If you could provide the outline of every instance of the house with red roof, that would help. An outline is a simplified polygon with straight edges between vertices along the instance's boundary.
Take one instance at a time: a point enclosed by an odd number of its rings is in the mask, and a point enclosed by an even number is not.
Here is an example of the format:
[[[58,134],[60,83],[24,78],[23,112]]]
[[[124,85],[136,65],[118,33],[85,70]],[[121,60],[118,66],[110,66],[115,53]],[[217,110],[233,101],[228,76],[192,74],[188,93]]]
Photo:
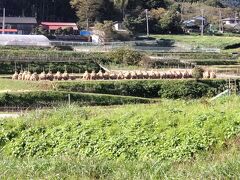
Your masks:
[[[74,30],[72,31],[78,32],[78,28],[76,23],[62,22],[41,22],[41,26],[49,32],[53,33],[57,30],[62,29],[62,30],[66,29],[71,28]]]

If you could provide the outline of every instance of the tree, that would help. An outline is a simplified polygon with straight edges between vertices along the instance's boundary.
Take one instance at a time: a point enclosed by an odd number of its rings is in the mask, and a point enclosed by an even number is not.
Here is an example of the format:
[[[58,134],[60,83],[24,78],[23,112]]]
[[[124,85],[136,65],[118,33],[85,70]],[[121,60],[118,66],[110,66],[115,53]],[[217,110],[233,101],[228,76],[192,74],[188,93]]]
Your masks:
[[[122,11],[123,19],[125,18],[125,11],[129,2],[129,0],[114,0],[114,5]]]
[[[99,36],[103,36],[102,39],[103,37],[104,41],[110,41],[114,38],[113,23],[112,21],[105,21],[102,23],[96,23],[95,26],[95,30],[96,28],[95,34],[98,34]]]
[[[41,25],[39,26],[35,28],[34,28],[32,33],[38,35],[43,35],[48,36],[49,34],[47,30],[42,26]]]
[[[204,3],[207,5],[215,7],[219,7],[223,8],[224,6],[221,2],[220,0],[208,0]]]
[[[104,0],[71,0],[70,2],[72,6],[76,11],[76,15],[77,15],[81,23],[86,22],[85,27],[89,28],[89,21],[91,21],[93,22],[98,19],[99,16],[100,18],[101,11],[100,13],[101,8],[104,4]]]
[[[63,29],[61,27],[59,28],[55,31],[55,35],[63,35]]]
[[[226,6],[235,8],[240,7],[240,1],[238,0],[220,0],[221,3]]]
[[[174,4],[176,5],[172,5],[170,10],[166,12],[164,16],[159,20],[159,24],[163,32],[165,33],[170,32],[168,33],[173,33],[177,34],[179,33],[183,33],[183,31],[181,25],[181,16],[179,12],[179,8],[178,4]]]
[[[133,65],[139,65],[139,64],[144,56],[142,53],[138,52],[128,48],[120,48],[118,49],[113,50],[115,51],[110,52],[109,56],[113,61],[114,62],[118,64]]]
[[[158,8],[162,8],[166,9],[172,5],[173,3],[172,1],[168,0],[145,0],[145,3],[143,3],[147,6],[146,8],[152,9],[152,8],[156,9]]]
[[[193,78],[195,78],[197,80],[201,79],[202,77],[203,79],[203,75],[204,71],[201,67],[197,67],[197,66],[192,70],[192,74]]]

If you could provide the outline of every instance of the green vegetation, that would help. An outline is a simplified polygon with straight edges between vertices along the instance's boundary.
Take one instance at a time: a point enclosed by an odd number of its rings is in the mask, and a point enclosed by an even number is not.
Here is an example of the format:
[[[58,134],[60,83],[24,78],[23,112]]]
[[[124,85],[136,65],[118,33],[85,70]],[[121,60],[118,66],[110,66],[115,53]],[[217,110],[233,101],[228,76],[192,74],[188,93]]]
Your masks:
[[[193,78],[196,78],[194,79],[198,80],[203,78],[204,69],[203,69],[200,67],[197,66],[193,68],[195,69],[192,70],[192,74]]]
[[[198,52],[194,53],[190,52],[167,52],[163,53],[153,53],[153,55],[156,55],[162,57],[169,55],[168,56],[178,57],[182,60],[218,60],[220,61],[224,59],[225,60],[231,59],[234,57],[229,53],[224,52],[218,53],[210,53],[212,52],[206,53]]]
[[[0,106],[3,107],[7,106],[14,107],[37,107],[54,106],[58,106],[67,102],[68,102],[68,95],[70,95],[71,101],[73,103],[74,103],[78,104],[82,106],[93,105],[119,105],[123,104],[140,103],[150,103],[155,101],[143,98],[128,97],[118,96],[107,95],[79,93],[64,92],[50,91],[29,91],[27,92],[16,92],[0,93]]]
[[[240,37],[228,37],[210,36],[203,36],[205,37],[198,36],[180,35],[152,35],[152,37],[157,38],[161,38],[175,40],[176,42],[180,42],[183,43],[197,47],[209,48],[210,47],[223,49],[227,48],[229,46],[238,45],[239,48],[240,44]]]
[[[195,63],[196,65],[203,66],[219,65],[239,65],[239,61],[231,60],[215,60],[209,59],[211,60],[191,60],[186,62],[191,63]]]
[[[45,61],[39,62],[30,61],[32,62],[17,62],[16,65],[16,69],[19,73],[21,70],[28,70],[28,68],[31,72],[35,72],[40,73],[44,70],[46,72],[48,72],[50,67],[50,70],[54,73],[58,72],[56,71],[64,72],[66,68],[69,73],[82,73],[86,71],[87,70],[91,71],[93,70],[98,71],[99,69],[99,65],[95,62],[88,61],[86,60],[85,62],[81,61],[77,62],[43,62]],[[1,69],[0,70],[0,74],[13,74],[15,70],[15,64],[12,60],[12,62],[0,62]],[[38,59],[37,57],[34,58]]]
[[[91,158],[85,158],[64,156],[48,158],[30,158],[18,159],[1,156],[0,159],[0,178],[24,179],[28,178],[41,179],[54,179],[58,177],[62,179],[112,179],[154,179],[164,179],[168,178],[175,179],[198,179],[202,178],[207,179],[217,179],[221,178],[230,179],[237,179],[240,175],[240,169],[239,144],[232,143],[233,147],[229,150],[222,151],[219,153],[210,153],[202,157],[198,157],[191,162],[179,163],[168,163],[151,160],[147,161],[125,161],[103,160]]]
[[[115,63],[116,64],[121,64],[127,66],[134,66],[139,65],[140,61],[143,60],[144,56],[142,53],[132,50],[128,48],[124,47],[125,48],[120,48],[113,51],[108,54],[110,60],[111,58],[111,62]]]
[[[89,81],[77,82],[59,82],[55,83],[56,90],[61,91],[75,92],[94,93],[108,94],[128,96],[134,96],[150,98],[155,98],[159,97],[164,98],[199,98],[205,96],[212,96],[216,94],[225,90],[226,80],[201,80],[197,81],[193,80],[125,80],[123,81],[101,81],[93,82]]]
[[[39,107],[58,106],[67,102],[69,93],[71,98],[71,103],[75,103],[82,106],[95,105],[105,106],[138,103],[151,103],[158,102],[153,98],[167,98],[176,99],[180,98],[185,99],[191,99],[212,96],[217,94],[225,90],[226,82],[225,80],[151,80],[134,80],[112,81],[88,81],[56,82],[38,82],[16,81],[5,79],[0,79],[0,107],[26,107],[34,108]]]
[[[40,61],[42,60],[44,62],[48,61],[50,62],[59,61],[59,62],[63,61],[67,61],[71,60],[69,59],[70,57],[72,61],[73,60],[77,61],[94,61],[92,60],[99,61],[104,61],[104,58],[103,53],[91,53],[79,52],[65,51],[61,51],[55,50],[57,51],[52,50],[34,49],[21,49],[17,50],[11,49],[5,49],[0,51],[0,57],[3,58],[9,58],[7,59],[2,59],[5,60],[9,60],[7,61],[14,60],[19,61],[24,60],[28,60],[28,58],[32,59],[34,61],[36,59]]]
[[[52,86],[51,82],[40,82],[22,81],[13,81],[9,79],[6,79],[0,78],[0,92],[3,91],[23,91],[32,90],[30,91],[39,90],[48,90],[52,88]]]
[[[136,179],[191,178],[239,178],[239,142],[237,136],[240,132],[239,107],[239,97],[222,98],[216,102],[198,101],[181,101],[163,100],[159,104],[147,105],[130,105],[118,107],[90,107],[80,108],[75,106],[68,108],[64,107],[59,109],[33,113],[15,120],[1,120],[0,142],[1,150],[0,173],[2,177],[26,177],[30,178],[37,177],[51,178],[58,174],[57,177],[74,178],[79,177],[93,179]]]
[[[19,71],[22,69],[27,70],[28,68],[32,71],[41,72],[44,70],[46,71],[50,68],[52,72],[63,71],[67,68],[68,72],[72,72],[76,73],[95,70],[95,71],[99,71],[99,64],[110,65],[110,64],[115,66],[120,65],[125,67],[130,65],[134,66],[138,66],[140,61],[142,60],[144,56],[142,53],[132,50],[124,48],[117,49],[111,52],[107,53],[89,53],[79,52],[63,51],[59,51],[36,49],[35,50],[29,49],[21,49],[17,50],[9,48],[0,51],[0,64],[1,68],[0,70],[0,74],[10,74],[14,73],[15,67]]]

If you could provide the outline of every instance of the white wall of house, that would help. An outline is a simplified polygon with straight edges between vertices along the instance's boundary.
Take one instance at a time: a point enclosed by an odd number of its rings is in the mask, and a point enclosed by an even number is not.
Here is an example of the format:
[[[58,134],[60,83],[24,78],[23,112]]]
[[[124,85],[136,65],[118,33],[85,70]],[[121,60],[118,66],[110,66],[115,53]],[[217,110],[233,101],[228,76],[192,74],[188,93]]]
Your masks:
[[[97,44],[101,42],[101,40],[100,36],[94,34],[91,36],[92,40],[93,43],[97,43]]]

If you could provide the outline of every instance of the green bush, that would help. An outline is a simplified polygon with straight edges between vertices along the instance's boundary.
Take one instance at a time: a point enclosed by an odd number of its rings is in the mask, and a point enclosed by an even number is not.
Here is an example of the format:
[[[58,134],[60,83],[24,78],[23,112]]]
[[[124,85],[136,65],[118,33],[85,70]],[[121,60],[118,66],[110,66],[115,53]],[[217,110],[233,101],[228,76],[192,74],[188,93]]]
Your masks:
[[[203,80],[199,81],[191,80],[129,80],[123,81],[99,81],[93,82],[89,81],[79,82],[62,82],[56,83],[56,90],[62,91],[77,92],[84,92],[95,93],[108,94],[128,96],[133,96],[151,98],[163,97],[166,98],[199,98],[205,96],[212,96],[217,94],[225,89],[226,81],[224,80]]]
[[[211,60],[192,60],[187,62],[193,63],[197,65],[205,66],[210,65],[238,65],[239,63],[238,61],[234,60],[215,60],[209,59]]]
[[[40,73],[44,70],[47,71],[50,69],[54,73],[56,73],[58,71],[62,72],[62,74],[65,70],[65,66],[69,73],[80,73],[78,72],[84,73],[87,69],[90,73],[93,69],[94,70],[97,72],[100,68],[98,64],[96,62],[92,61],[85,61],[87,62],[81,61],[83,62],[28,62],[17,62],[16,64],[13,62],[0,62],[0,74],[13,74],[15,70],[15,66],[18,72],[20,72],[22,68],[22,70],[28,70],[28,68],[31,72],[35,72]]]
[[[142,98],[126,97],[119,96],[103,95],[92,94],[74,93],[61,92],[53,91],[31,91],[33,92],[11,93],[1,93],[0,96],[0,107],[4,107],[8,106],[13,107],[35,107],[56,106],[62,104],[64,104],[68,102],[68,96],[70,93],[71,101],[72,103],[76,103],[80,105],[118,105],[132,103],[149,103],[154,101]]]
[[[176,52],[178,53],[172,52],[167,52],[165,53],[153,53],[151,54],[156,55],[162,57],[168,56],[179,57],[184,60],[184,59],[197,60],[212,60],[231,59],[232,57],[233,56],[229,53],[210,53],[212,52],[206,53],[208,52],[204,53],[195,52],[197,53],[187,52]]]
[[[197,81],[198,80],[203,78],[204,69],[200,67],[197,66],[193,68],[192,73],[193,79],[194,77]]]
[[[138,65],[141,60],[142,60],[143,54],[142,54],[139,52],[132,50],[128,48],[119,48],[121,49],[117,49],[109,53],[109,56],[111,60],[117,64],[132,65]]]

